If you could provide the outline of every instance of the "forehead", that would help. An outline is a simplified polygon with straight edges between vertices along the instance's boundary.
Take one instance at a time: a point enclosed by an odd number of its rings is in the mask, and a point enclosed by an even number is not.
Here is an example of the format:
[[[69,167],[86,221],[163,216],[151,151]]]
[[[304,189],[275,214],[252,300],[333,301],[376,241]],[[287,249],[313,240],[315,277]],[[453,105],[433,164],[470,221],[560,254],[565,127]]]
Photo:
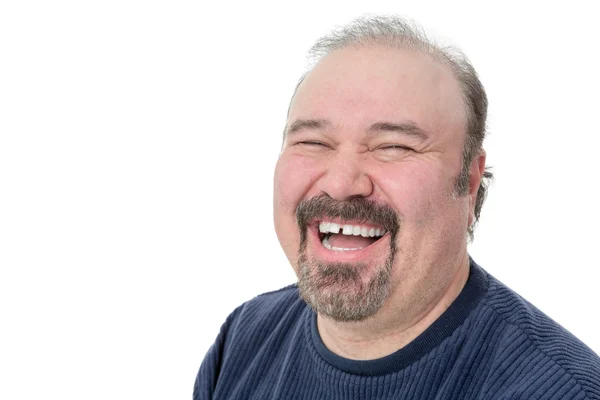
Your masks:
[[[382,121],[403,122],[410,121],[426,131],[439,134],[462,134],[466,125],[466,115],[458,82],[448,67],[436,61],[430,56],[417,51],[379,47],[359,47],[336,50],[324,57],[313,69],[299,86],[290,107],[288,124],[297,119],[321,119],[330,121],[333,125],[363,127]]]

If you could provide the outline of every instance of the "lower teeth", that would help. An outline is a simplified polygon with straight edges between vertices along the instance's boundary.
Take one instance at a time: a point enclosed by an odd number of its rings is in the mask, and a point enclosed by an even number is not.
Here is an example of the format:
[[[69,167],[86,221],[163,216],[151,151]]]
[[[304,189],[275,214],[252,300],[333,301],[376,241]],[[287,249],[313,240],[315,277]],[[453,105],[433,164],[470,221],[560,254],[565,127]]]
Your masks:
[[[330,250],[337,251],[353,251],[363,249],[363,247],[355,248],[341,248],[333,246],[329,243],[329,237],[331,236],[325,236],[322,241],[323,246],[326,248]]]

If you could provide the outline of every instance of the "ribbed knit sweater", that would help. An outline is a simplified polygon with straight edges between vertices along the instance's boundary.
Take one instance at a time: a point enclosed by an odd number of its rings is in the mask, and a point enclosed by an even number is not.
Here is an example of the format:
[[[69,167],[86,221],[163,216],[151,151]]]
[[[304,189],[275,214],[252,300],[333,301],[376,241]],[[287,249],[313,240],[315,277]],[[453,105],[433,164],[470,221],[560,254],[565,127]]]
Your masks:
[[[300,297],[296,285],[261,295],[237,308],[227,319],[201,366],[194,387],[193,400],[222,399],[341,399],[545,399],[583,399],[600,400],[600,358],[570,333],[472,262],[469,279],[456,300],[429,328],[409,344],[391,355],[376,360],[358,361],[343,358],[326,349],[318,333],[315,313]]]

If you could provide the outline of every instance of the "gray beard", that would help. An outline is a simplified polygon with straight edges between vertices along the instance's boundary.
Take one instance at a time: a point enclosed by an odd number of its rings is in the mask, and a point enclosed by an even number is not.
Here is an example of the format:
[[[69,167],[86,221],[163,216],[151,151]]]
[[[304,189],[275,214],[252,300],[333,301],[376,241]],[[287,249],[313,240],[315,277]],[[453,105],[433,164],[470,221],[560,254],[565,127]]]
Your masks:
[[[317,260],[309,259],[306,253],[306,242],[304,242],[299,251],[298,263],[299,271],[298,284],[300,293],[303,299],[317,312],[340,322],[361,321],[377,313],[389,296],[391,289],[391,274],[395,253],[395,246],[391,245],[390,254],[384,264],[377,267],[377,271],[366,285],[361,278],[361,271],[368,267],[363,263],[324,263]]]

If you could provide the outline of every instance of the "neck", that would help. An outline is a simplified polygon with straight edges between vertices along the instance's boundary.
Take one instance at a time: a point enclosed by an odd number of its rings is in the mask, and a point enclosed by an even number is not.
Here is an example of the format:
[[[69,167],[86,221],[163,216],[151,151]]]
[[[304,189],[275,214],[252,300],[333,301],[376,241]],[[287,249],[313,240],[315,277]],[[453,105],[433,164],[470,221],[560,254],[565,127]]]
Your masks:
[[[458,296],[466,284],[469,274],[469,260],[466,254],[456,268],[455,272],[446,283],[441,285],[439,290],[426,294],[416,292],[411,296],[400,297],[404,304],[397,304],[392,296],[377,314],[363,321],[357,322],[339,322],[319,314],[317,320],[318,331],[325,346],[334,353],[345,358],[357,360],[370,360],[384,357],[391,354],[407,345],[422,333],[441,316]],[[419,303],[419,307],[414,306]]]

